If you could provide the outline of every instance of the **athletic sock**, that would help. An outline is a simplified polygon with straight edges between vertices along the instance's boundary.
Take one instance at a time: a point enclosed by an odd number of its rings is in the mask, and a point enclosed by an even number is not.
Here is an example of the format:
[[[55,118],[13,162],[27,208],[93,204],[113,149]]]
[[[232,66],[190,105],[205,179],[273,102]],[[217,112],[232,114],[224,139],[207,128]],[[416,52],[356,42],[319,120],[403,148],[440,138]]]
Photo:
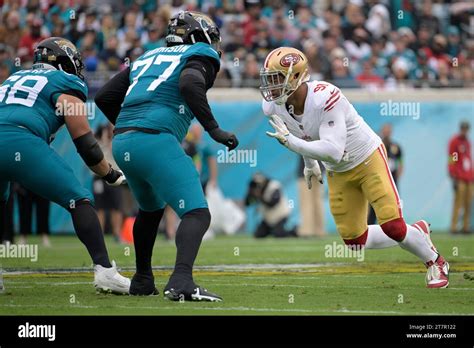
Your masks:
[[[182,219],[177,230],[176,235],[177,256],[174,270],[166,288],[179,288],[184,284],[188,284],[193,282],[192,272],[194,263],[198,253],[202,239],[210,224],[210,214],[208,208],[200,208],[191,211],[182,216]]]
[[[76,207],[70,210],[75,231],[79,239],[86,247],[92,259],[94,264],[103,266],[103,267],[108,268],[112,267],[108,255],[101,227],[95,210],[89,202],[84,201],[76,203]]]
[[[414,227],[410,225],[407,225],[407,232],[405,238],[399,243],[401,248],[407,250],[421,259],[425,263],[431,261],[435,262],[438,256],[436,252],[432,250],[430,245],[426,238],[423,232]]]
[[[153,212],[147,212],[140,210],[139,211],[133,226],[133,234],[136,259],[136,265],[137,273],[146,274],[152,273],[152,266],[151,262],[153,250],[159,224],[164,212],[164,208]]]
[[[370,249],[379,249],[393,247],[398,245],[398,242],[392,239],[385,234],[380,225],[368,225],[368,234],[367,239],[365,244],[365,248]]]

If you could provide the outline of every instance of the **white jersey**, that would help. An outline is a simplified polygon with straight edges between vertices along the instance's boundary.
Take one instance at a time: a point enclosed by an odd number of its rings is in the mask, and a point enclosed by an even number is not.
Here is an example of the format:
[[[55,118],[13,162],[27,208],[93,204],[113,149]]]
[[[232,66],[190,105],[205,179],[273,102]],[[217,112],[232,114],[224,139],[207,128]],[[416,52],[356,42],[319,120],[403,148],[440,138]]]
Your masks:
[[[289,144],[290,149],[301,154],[305,157],[320,160],[328,170],[336,172],[344,172],[354,168],[374,152],[381,143],[381,139],[366,123],[351,104],[337,87],[327,82],[321,81],[311,81],[307,83],[308,89],[304,107],[304,113],[299,116],[292,117],[284,105],[279,105],[274,102],[263,101],[263,112],[268,116],[276,114],[284,121],[290,133]],[[341,157],[331,155],[331,151],[340,153]],[[304,139],[306,142],[299,141]]]

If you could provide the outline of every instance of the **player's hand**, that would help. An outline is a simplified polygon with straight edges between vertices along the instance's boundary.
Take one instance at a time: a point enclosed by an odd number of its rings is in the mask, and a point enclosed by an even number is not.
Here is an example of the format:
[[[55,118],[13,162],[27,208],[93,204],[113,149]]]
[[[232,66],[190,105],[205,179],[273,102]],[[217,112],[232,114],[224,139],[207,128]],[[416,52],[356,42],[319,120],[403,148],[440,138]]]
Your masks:
[[[214,128],[216,129],[213,129],[208,132],[212,139],[219,143],[220,143],[228,147],[229,151],[233,150],[234,149],[238,146],[239,142],[235,134],[225,131],[219,128]]]
[[[288,146],[288,137],[290,133],[289,132],[285,124],[281,119],[281,118],[276,115],[272,115],[270,120],[269,121],[270,125],[274,128],[275,132],[274,133],[270,132],[267,131],[266,133],[268,136],[276,138],[282,145],[287,146]]]
[[[312,189],[312,184],[311,180],[313,176],[322,184],[323,184],[323,179],[320,167],[317,161],[314,161],[314,166],[310,168],[306,167],[304,169],[304,174],[305,180],[307,184],[308,189]]]
[[[101,178],[109,185],[112,186],[119,186],[123,184],[126,184],[126,179],[123,172],[120,170],[114,170],[110,164],[110,169],[108,173],[108,174]]]

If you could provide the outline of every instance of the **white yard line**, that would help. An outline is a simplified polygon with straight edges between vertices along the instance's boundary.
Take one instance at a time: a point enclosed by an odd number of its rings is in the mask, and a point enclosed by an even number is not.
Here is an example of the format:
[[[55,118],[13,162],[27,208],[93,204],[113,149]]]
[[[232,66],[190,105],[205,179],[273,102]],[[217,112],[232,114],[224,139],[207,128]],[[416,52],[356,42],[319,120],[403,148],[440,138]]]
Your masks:
[[[235,307],[198,307],[182,306],[184,307],[181,309],[190,310],[222,311],[237,311],[256,312],[273,313],[277,312],[292,313],[320,314],[324,313],[355,314],[364,314],[411,315],[471,315],[473,314],[452,313],[454,314],[446,313],[426,312],[420,313],[392,311],[368,310],[350,310],[346,309],[332,310],[328,309],[324,310],[319,310],[295,308],[294,309],[284,308],[280,309],[276,308],[269,308],[247,307],[243,306]],[[128,306],[130,305],[124,306],[119,305],[110,307],[108,308],[135,309],[153,310],[158,312],[161,310],[178,310],[181,304],[176,303],[176,306]],[[0,307],[21,308],[64,308],[64,306],[54,305],[27,305],[5,304],[0,304]],[[74,305],[71,305],[72,308],[104,309],[98,306]]]

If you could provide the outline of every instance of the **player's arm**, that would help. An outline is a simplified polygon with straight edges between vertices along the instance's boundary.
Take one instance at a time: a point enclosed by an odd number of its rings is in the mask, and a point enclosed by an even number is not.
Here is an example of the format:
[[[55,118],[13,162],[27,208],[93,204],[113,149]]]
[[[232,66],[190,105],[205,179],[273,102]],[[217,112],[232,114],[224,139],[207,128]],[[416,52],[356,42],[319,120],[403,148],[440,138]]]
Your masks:
[[[237,147],[238,141],[235,135],[225,131],[220,128],[211,111],[206,95],[207,91],[213,85],[218,69],[209,58],[198,56],[189,59],[186,64],[181,73],[179,81],[179,89],[183,98],[197,119],[203,127],[215,141],[227,146],[231,150]]]
[[[275,130],[275,133],[267,132],[267,135],[274,137],[282,144],[286,146],[291,150],[302,155],[307,158],[333,163],[339,163],[342,159],[344,152],[346,142],[347,132],[343,107],[340,102],[336,106],[329,111],[325,111],[324,118],[319,129],[320,140],[312,141],[306,141],[298,138],[291,134],[282,120],[277,115],[272,115],[270,123]]]
[[[85,111],[85,107],[79,105],[83,104],[83,100],[79,99],[78,97],[67,94],[62,94],[57,98],[57,103],[64,105],[77,105],[79,106],[70,109],[77,110],[82,110],[77,113],[71,115],[63,114],[66,126],[76,147],[79,154],[90,169],[99,176],[103,178],[108,184],[115,185],[120,185],[125,179],[122,172],[114,169],[105,159],[102,151],[90,128]],[[64,108],[65,111],[71,108]]]
[[[306,141],[298,138],[290,134],[288,138],[288,148],[294,151],[312,159],[333,163],[339,163],[343,158],[347,135],[347,131],[344,114],[336,107],[325,113],[324,118],[319,129],[320,140],[312,141]]]
[[[98,108],[101,110],[111,123],[115,125],[116,121],[121,109],[121,106],[123,102],[130,84],[129,76],[130,72],[130,68],[129,67],[117,74],[102,87],[97,93],[94,100]]]

